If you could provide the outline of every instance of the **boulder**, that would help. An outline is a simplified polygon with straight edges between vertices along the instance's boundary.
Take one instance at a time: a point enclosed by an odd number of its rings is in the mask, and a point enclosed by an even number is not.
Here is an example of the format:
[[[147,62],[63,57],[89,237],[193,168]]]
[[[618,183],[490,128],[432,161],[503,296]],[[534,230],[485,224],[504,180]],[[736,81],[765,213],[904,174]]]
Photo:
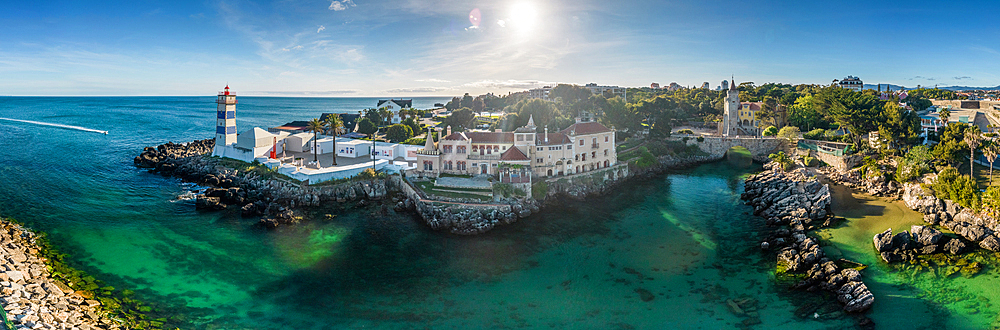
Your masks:
[[[936,245],[943,236],[941,232],[933,228],[924,226],[915,225],[911,227],[911,236],[918,246]]]
[[[881,233],[874,236],[873,241],[875,248],[877,252],[885,252],[890,250],[893,248],[892,243],[893,236],[892,235],[892,229],[890,228],[885,231]]]
[[[904,231],[897,234],[892,237],[892,249],[902,249],[904,250],[911,249],[913,244],[911,235],[906,231]]]
[[[954,255],[958,255],[962,253],[966,248],[966,244],[959,239],[951,239],[943,246],[944,250]]]
[[[1000,252],[1000,240],[996,239],[998,238],[992,234],[988,235],[979,242],[979,245],[983,248],[995,252]]]
[[[196,205],[196,209],[215,210],[220,210],[225,209],[226,205],[221,203],[220,198],[216,197],[207,197],[203,195],[198,195],[195,205]]]

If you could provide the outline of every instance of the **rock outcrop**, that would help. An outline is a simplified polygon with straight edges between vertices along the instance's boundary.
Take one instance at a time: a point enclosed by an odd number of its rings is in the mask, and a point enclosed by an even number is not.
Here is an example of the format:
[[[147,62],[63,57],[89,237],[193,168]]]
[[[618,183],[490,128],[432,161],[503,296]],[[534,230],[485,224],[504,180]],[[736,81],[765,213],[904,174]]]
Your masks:
[[[924,214],[924,221],[929,224],[944,227],[959,235],[963,239],[967,240],[970,244],[948,236],[941,236],[942,241],[932,245],[939,246],[944,251],[955,253],[960,253],[966,250],[966,245],[977,245],[981,248],[1000,253],[1000,224],[995,218],[981,214],[975,214],[970,210],[950,201],[937,198],[927,189],[919,183],[908,183],[903,186],[902,199],[907,207]],[[927,250],[916,254],[931,254],[922,252],[932,251],[928,247]],[[937,231],[928,227],[931,231]]]
[[[866,177],[862,175],[862,168],[857,168],[843,171],[830,167],[825,167],[824,171],[827,177],[834,182],[848,186],[874,196],[889,197],[898,197],[901,192],[901,187],[899,183],[892,180],[887,180],[883,175],[871,175]]]
[[[317,206],[325,202],[352,203],[365,205],[369,202],[385,199],[393,189],[389,179],[380,179],[351,181],[336,185],[314,187],[297,184],[289,181],[262,176],[253,171],[243,171],[223,166],[219,159],[206,156],[211,150],[215,140],[210,139],[181,144],[168,143],[155,148],[147,147],[134,161],[137,167],[148,168],[152,172],[181,178],[185,180],[209,187],[198,193],[195,198],[195,208],[203,210],[222,210],[231,207],[239,208],[243,217],[260,217],[259,223],[265,227],[272,228],[282,224],[297,223],[302,217],[297,213],[296,208]]]
[[[45,264],[36,254],[38,248],[35,242],[36,235],[32,232],[6,220],[0,219],[0,281],[0,301],[10,320],[17,329],[117,329],[121,327],[118,323],[107,317],[97,308],[101,303],[96,300],[89,300],[77,293],[65,284],[53,279]]]
[[[764,217],[768,225],[783,227],[776,230],[761,244],[762,248],[778,250],[777,257],[779,271],[806,275],[804,279],[795,284],[795,288],[812,291],[821,289],[833,292],[844,306],[846,312],[861,312],[869,309],[874,302],[874,297],[862,281],[860,272],[853,268],[842,268],[833,261],[828,259],[815,238],[808,236],[808,230],[829,225],[832,219],[828,211],[831,198],[828,186],[817,181],[814,174],[808,169],[798,169],[787,173],[781,170],[779,165],[773,162],[765,165],[767,170],[746,180],[745,191],[742,198],[754,208],[754,214]]]

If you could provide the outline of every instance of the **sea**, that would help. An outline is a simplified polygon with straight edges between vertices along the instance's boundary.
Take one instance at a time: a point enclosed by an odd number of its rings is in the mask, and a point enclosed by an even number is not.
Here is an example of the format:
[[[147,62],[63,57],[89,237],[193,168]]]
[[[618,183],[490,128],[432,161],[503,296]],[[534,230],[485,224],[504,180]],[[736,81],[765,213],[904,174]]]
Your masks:
[[[0,117],[108,131],[106,135],[83,130],[0,120],[0,214],[46,232],[74,265],[117,289],[130,289],[170,319],[170,329],[781,329],[841,329],[855,327],[856,317],[844,314],[828,294],[792,291],[786,279],[774,277],[774,256],[760,250],[759,243],[769,230],[739,199],[745,177],[760,170],[760,165],[723,161],[665,173],[646,180],[632,180],[603,197],[561,201],[529,217],[478,236],[459,236],[432,231],[413,214],[386,212],[376,205],[344,209],[331,205],[308,211],[304,222],[268,231],[255,225],[256,219],[241,219],[238,210],[196,212],[190,195],[199,186],[134,168],[132,159],[148,146],[213,137],[215,122],[215,97],[0,97]],[[842,225],[816,233],[828,254],[865,263],[864,277],[877,300],[868,314],[878,329],[980,329],[998,326],[1000,274],[993,265],[971,278],[905,270],[883,264],[872,249],[871,236],[890,227],[897,231],[921,222],[921,216],[896,202],[855,194],[845,187],[835,187],[834,212],[848,219]],[[271,127],[295,120],[307,120],[328,112],[353,112],[376,106],[375,98],[308,98],[238,97],[237,128]],[[448,98],[414,98],[414,108],[425,109]]]

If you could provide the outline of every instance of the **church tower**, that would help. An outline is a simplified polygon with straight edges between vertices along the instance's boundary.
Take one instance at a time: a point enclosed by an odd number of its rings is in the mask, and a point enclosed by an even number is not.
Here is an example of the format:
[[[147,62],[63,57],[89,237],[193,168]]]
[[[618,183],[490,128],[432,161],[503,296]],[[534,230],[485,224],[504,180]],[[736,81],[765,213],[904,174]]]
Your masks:
[[[237,103],[235,94],[231,94],[228,84],[224,91],[218,94],[217,105],[217,125],[215,141],[215,146],[223,146],[237,143],[236,120],[236,105]]]
[[[740,109],[739,92],[735,79],[730,83],[730,87],[727,91],[727,95],[724,106],[724,115],[722,136],[734,136],[739,135],[739,113]]]

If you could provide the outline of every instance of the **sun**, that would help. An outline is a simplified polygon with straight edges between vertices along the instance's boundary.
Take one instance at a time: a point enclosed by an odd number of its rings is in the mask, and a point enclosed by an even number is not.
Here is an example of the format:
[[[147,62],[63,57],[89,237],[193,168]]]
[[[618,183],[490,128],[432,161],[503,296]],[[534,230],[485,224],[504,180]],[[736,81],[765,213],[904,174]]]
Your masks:
[[[505,24],[522,32],[532,32],[537,24],[538,16],[538,10],[534,4],[529,2],[519,2],[511,6],[510,12]]]

